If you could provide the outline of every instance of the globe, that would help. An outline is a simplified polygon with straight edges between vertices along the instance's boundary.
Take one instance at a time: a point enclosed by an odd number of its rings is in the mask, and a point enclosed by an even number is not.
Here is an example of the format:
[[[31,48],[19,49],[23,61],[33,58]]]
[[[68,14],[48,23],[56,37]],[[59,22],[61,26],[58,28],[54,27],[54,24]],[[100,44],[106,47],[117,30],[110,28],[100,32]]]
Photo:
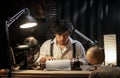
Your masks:
[[[101,48],[97,45],[92,47],[91,47],[87,50],[86,57],[87,61],[91,64],[93,65],[102,64],[104,61],[104,52],[102,48]]]

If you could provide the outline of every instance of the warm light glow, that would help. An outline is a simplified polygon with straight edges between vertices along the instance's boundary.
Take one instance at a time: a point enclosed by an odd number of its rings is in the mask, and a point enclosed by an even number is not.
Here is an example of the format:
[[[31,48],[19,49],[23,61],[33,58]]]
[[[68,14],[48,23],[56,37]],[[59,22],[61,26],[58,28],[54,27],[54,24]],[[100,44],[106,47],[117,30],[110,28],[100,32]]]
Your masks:
[[[112,64],[117,65],[117,57],[116,44],[116,35],[115,34],[111,34],[109,35],[104,35],[104,46],[105,50],[104,48],[105,52],[105,65]]]
[[[29,28],[34,27],[38,24],[36,23],[27,23],[22,25],[21,24],[20,28]]]

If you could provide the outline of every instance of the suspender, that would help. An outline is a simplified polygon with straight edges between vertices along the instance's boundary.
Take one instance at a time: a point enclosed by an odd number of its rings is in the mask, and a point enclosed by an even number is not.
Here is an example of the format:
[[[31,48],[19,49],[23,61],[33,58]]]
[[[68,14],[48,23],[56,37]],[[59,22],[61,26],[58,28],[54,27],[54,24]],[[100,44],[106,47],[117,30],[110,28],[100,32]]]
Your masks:
[[[53,43],[51,43],[50,50],[50,55],[53,56]]]
[[[73,58],[75,58],[76,54],[76,44],[74,43],[72,44],[73,48]],[[53,47],[54,49],[53,44],[55,43],[51,43],[50,50],[50,55],[53,56]]]
[[[71,44],[73,45],[73,58],[75,58],[76,54],[76,44],[75,43]]]

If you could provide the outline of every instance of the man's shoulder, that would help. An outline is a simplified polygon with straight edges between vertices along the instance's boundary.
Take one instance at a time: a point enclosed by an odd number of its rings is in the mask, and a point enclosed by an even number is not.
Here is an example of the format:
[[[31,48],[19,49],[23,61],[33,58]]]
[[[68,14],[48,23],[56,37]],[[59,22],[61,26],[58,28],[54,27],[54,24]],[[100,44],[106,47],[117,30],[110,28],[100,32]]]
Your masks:
[[[74,39],[72,40],[72,44],[81,45],[83,44],[79,41]]]
[[[72,39],[72,42],[75,43],[81,43],[81,42],[75,39]]]

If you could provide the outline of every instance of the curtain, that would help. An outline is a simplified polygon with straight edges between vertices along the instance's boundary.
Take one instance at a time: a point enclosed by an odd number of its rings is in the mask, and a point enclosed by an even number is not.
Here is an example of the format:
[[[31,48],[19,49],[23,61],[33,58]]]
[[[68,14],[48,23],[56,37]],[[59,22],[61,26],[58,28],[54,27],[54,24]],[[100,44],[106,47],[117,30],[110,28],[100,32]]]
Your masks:
[[[120,1],[118,0],[112,1],[114,0],[58,0],[59,5],[57,11],[58,9],[58,19],[64,19],[62,18],[68,19],[72,22],[73,26],[87,37],[94,41],[97,41],[99,45],[103,47],[103,35],[108,33],[112,33],[119,34],[119,29],[118,25],[120,25],[120,23],[118,22],[120,14],[119,16],[119,7],[120,7],[119,5]],[[75,38],[81,41],[81,40],[77,35]]]

